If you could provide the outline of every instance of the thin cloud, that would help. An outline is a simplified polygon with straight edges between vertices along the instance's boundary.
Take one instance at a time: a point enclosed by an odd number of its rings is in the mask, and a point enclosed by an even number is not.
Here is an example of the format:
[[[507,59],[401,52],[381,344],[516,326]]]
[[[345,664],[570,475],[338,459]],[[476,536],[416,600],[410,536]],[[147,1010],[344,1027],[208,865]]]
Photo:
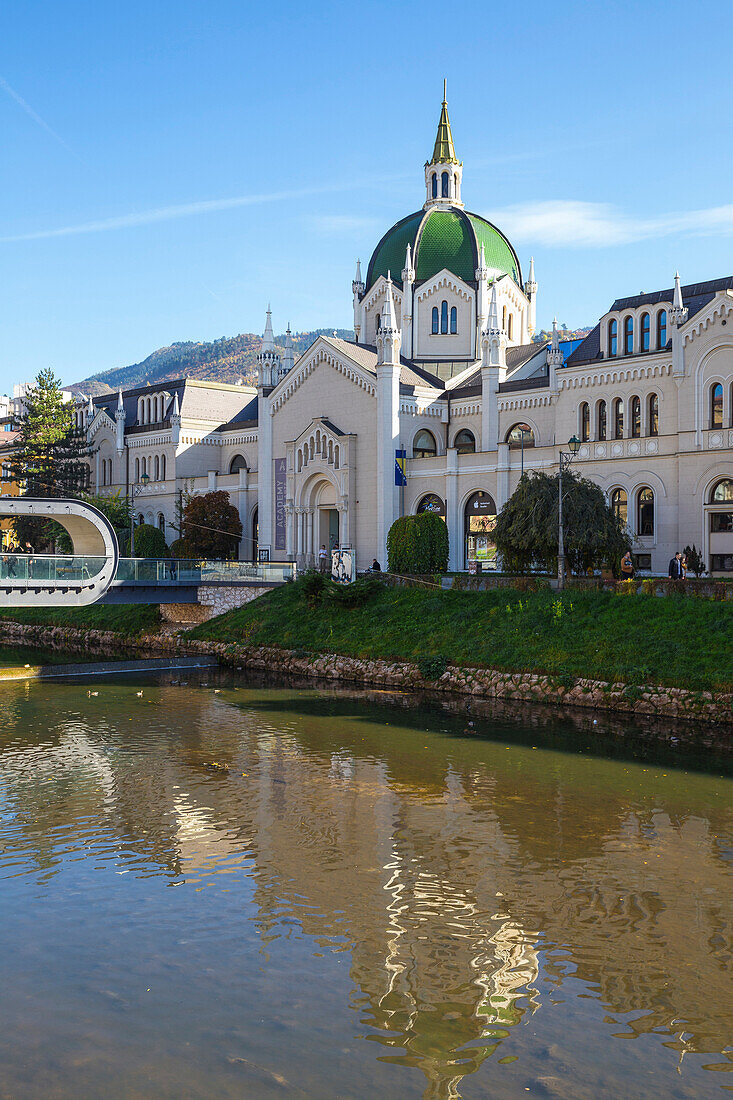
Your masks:
[[[686,235],[733,234],[733,204],[646,218],[635,218],[625,214],[609,204],[557,200],[515,205],[491,212],[488,216],[511,238],[546,245],[550,247],[581,248],[613,247],[672,235]]]
[[[343,214],[327,214],[325,215],[316,215],[309,219],[311,225],[317,232],[342,235],[346,233],[353,233],[372,230],[381,225],[380,221],[374,217]]]
[[[0,86],[21,108],[31,119],[69,152],[76,156],[76,154],[66,142],[13,88],[1,75],[0,77]]]
[[[294,200],[319,194],[334,193],[354,189],[354,182],[326,186],[240,196],[164,206],[144,211],[67,226],[0,237],[0,243],[13,243],[56,238],[139,227],[166,221],[233,209],[281,201]]]

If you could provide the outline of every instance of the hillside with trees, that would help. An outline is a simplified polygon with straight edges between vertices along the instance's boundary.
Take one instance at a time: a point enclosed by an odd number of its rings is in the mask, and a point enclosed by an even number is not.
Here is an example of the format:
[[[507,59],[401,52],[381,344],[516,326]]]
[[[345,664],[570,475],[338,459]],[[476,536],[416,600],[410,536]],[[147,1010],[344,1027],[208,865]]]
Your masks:
[[[246,333],[231,337],[223,337],[212,342],[180,342],[153,352],[141,362],[95,374],[68,387],[95,396],[113,391],[185,377],[235,384],[241,379],[248,383],[254,380],[256,371],[256,356],[261,344],[261,335]],[[292,338],[295,357],[302,355],[320,335],[336,335],[343,339],[353,339],[353,331],[344,329],[323,329],[294,333]],[[284,351],[285,333],[274,337],[282,355]]]

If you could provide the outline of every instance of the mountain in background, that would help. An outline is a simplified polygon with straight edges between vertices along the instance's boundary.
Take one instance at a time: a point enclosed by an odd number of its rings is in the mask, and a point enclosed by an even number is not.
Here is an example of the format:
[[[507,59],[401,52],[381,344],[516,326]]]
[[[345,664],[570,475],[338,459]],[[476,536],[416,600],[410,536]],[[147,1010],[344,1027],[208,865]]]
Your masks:
[[[189,378],[236,384],[241,378],[247,383],[254,381],[256,376],[256,356],[261,346],[261,335],[246,333],[228,338],[224,337],[211,342],[181,342],[155,351],[139,363],[102,372],[66,387],[88,395],[96,396],[120,389],[128,389],[180,378]],[[291,334],[296,359],[305,352],[320,335],[335,335],[343,339],[354,340],[353,330],[326,328]],[[275,337],[280,353],[284,353],[285,333]]]
[[[558,335],[560,341],[572,340],[585,338],[592,330],[590,326],[572,329],[565,324],[558,326]],[[551,340],[552,336],[552,330],[544,330],[544,329],[534,335],[533,342],[540,343],[544,343]]]

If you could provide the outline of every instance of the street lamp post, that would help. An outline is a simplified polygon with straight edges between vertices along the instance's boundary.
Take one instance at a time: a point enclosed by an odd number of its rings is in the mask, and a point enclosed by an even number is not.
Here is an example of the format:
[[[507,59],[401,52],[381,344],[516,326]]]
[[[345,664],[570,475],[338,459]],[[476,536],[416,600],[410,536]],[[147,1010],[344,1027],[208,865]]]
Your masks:
[[[568,442],[568,452],[560,451],[558,483],[559,498],[558,527],[558,589],[562,590],[564,586],[565,564],[563,518],[563,473],[568,470],[572,461],[577,454],[580,447],[580,440],[574,434]]]
[[[150,479],[148,473],[143,473],[140,478],[140,484],[131,486],[130,501],[130,557],[134,559],[134,500],[144,489],[147,485]]]

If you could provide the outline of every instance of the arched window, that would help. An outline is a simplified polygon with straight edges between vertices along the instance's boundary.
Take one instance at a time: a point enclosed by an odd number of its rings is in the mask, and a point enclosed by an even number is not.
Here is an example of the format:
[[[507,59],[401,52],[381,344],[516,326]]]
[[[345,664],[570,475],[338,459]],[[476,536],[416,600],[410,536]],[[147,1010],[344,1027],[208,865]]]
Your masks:
[[[733,502],[733,478],[723,478],[713,488],[710,495],[710,503],[729,503]]]
[[[441,197],[445,198],[449,198],[449,175],[447,171],[443,171],[441,178]]]
[[[530,426],[526,424],[516,424],[508,432],[505,440],[508,444],[510,449],[518,449],[531,447],[535,447],[535,438],[532,430]]]
[[[600,441],[605,441],[607,437],[607,411],[606,402],[602,400],[598,402],[597,409],[597,439]]]
[[[245,459],[241,454],[237,454],[232,459],[230,463],[229,470],[229,474],[237,473],[242,469],[246,470],[248,468]]]
[[[420,501],[416,510],[417,514],[428,512],[438,515],[445,519],[446,511],[445,504],[438,495],[430,493],[423,497]]]
[[[624,348],[624,354],[628,355],[633,353],[633,346],[634,326],[633,317],[629,315],[624,318],[623,330]]]
[[[106,460],[102,460],[101,467],[101,474],[102,486],[106,486],[107,482],[106,473]]]
[[[722,428],[723,424],[723,386],[719,382],[712,385],[710,392],[710,428]]]
[[[480,568],[477,563],[493,567],[496,559],[496,549],[492,534],[496,519],[496,507],[491,495],[481,491],[471,495],[464,508],[464,532],[466,565],[469,569]]]
[[[448,334],[448,305],[446,300],[443,300],[441,304],[441,334]]]
[[[159,513],[157,522],[159,531],[165,536],[165,518],[163,513]]]
[[[641,402],[638,396],[631,397],[630,408],[630,429],[632,438],[639,438],[641,435]]]
[[[432,310],[432,325],[431,330],[432,334],[439,334],[439,313],[438,308],[436,305]]]
[[[377,313],[375,319],[375,332],[378,333],[381,329],[381,317],[380,313]]]
[[[619,488],[612,491],[611,498],[611,507],[614,514],[623,524],[627,524],[628,506],[628,500],[626,490]]]
[[[454,447],[459,454],[463,454],[474,453],[476,449],[475,438],[472,432],[467,429],[462,429],[456,435],[454,441]]]
[[[159,457],[160,456],[156,455],[154,461],[154,479],[156,482],[160,480],[160,464]]]
[[[135,458],[135,481],[137,484],[140,480],[140,462],[139,458]]]
[[[144,524],[145,520],[144,515],[140,513],[137,518],[137,525],[140,526]]]
[[[143,456],[141,463],[141,476],[147,474],[147,458]]]
[[[643,536],[654,536],[654,531],[655,520],[654,511],[654,493],[649,487],[645,487],[639,490],[637,497],[637,534]]]
[[[513,313],[509,313],[508,318],[507,336],[509,340],[513,339]]]
[[[614,401],[614,415],[613,419],[614,423],[614,439],[622,439],[624,432],[624,407],[622,398],[616,398]]]
[[[502,330],[506,332],[507,322],[507,308],[505,304],[502,308]]]
[[[166,481],[166,457],[164,453],[161,457],[161,480]]]
[[[425,429],[421,429],[417,434],[413,443],[413,458],[422,458],[435,456],[437,452],[436,443],[435,439],[431,432]]]
[[[437,199],[438,191],[438,185],[437,174],[433,172],[431,179],[431,189],[432,197]]]
[[[641,317],[640,322],[640,351],[645,352],[650,350],[650,314],[645,312]]]
[[[582,442],[588,442],[590,438],[590,410],[588,402],[583,402],[580,407],[580,437]]]
[[[659,408],[658,397],[655,393],[651,393],[648,399],[648,413],[649,417],[648,426],[648,434],[651,436],[657,436],[659,432]]]
[[[144,403],[143,398],[138,398],[137,409],[137,424],[143,424]]]
[[[454,305],[450,310],[450,334],[457,334],[457,309]]]
[[[656,326],[657,324],[657,348],[662,349],[666,347],[667,341],[667,310],[661,310],[657,315]]]
[[[608,352],[609,356],[617,356],[617,321],[613,319],[609,321],[608,328]]]

